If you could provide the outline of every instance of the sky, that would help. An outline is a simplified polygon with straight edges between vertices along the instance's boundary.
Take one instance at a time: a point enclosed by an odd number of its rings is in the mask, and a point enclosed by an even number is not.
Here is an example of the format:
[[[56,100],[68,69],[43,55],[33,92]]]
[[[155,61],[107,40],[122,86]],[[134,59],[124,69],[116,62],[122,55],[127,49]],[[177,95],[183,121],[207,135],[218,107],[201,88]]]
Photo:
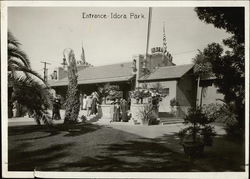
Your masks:
[[[8,7],[8,30],[11,31],[21,44],[22,50],[26,52],[30,59],[32,68],[36,71],[42,74],[43,70],[43,65],[40,61],[46,61],[52,64],[48,66],[50,74],[62,62],[64,49],[69,48],[73,49],[77,60],[80,60],[82,45],[84,49],[86,61],[95,66],[132,61],[132,55],[145,54],[146,50],[146,43],[148,16],[148,8],[139,7],[134,8],[118,7],[113,8],[103,7]],[[211,24],[206,24],[198,19],[193,7],[154,7],[152,11],[151,27],[149,43],[149,48],[163,45],[163,24],[165,24],[166,38],[168,51],[173,55],[173,62],[177,65],[192,63],[192,60],[197,53],[197,49],[203,50],[209,43],[216,42],[222,44],[222,40],[230,36],[225,30],[217,29]],[[106,14],[108,18],[83,18],[82,13],[89,14]],[[123,18],[117,19],[111,18],[111,13],[126,15],[127,19]],[[130,13],[132,13],[145,16],[143,18],[130,18]]]

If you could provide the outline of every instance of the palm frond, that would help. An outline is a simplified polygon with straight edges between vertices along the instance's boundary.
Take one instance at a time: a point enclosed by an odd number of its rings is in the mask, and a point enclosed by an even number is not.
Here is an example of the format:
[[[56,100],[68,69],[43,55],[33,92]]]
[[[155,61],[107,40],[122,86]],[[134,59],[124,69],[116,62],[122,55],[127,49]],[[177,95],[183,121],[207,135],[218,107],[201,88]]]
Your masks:
[[[44,82],[44,79],[36,72],[23,66],[13,66],[13,69],[16,71],[24,72],[25,73],[29,73],[38,78],[42,81]]]
[[[14,59],[15,57],[16,61],[18,58],[25,66],[30,68],[30,61],[28,57],[25,52],[24,52],[19,48],[8,46],[8,60],[10,59]]]
[[[206,57],[200,50],[198,50],[198,54],[193,58],[194,68],[194,70],[193,68],[195,74],[202,75],[211,75],[212,73],[212,65],[210,61]]]
[[[8,46],[12,45],[16,47],[16,48],[20,47],[18,46],[21,45],[16,39],[13,34],[9,31],[8,32]]]

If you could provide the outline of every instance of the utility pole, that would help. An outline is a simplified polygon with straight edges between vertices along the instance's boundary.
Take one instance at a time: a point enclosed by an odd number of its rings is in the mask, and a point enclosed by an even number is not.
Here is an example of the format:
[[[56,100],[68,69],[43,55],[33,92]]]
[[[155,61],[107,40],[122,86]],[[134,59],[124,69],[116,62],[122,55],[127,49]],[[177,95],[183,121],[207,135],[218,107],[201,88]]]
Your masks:
[[[47,70],[46,65],[52,65],[50,63],[46,62],[40,62],[44,64],[44,69],[43,67],[44,71],[44,81],[47,82],[47,72],[48,68]]]

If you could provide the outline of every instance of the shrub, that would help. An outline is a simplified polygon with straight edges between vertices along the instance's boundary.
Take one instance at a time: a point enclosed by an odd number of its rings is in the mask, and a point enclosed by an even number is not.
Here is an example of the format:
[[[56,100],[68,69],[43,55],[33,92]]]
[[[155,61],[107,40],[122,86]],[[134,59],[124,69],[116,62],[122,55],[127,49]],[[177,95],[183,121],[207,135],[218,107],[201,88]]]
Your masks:
[[[179,105],[176,99],[177,98],[174,98],[170,100],[170,105],[171,107],[178,106]]]
[[[82,115],[80,118],[80,120],[82,123],[86,122],[87,118],[85,115]]]
[[[152,125],[157,123],[157,118],[156,111],[155,107],[151,104],[145,104],[143,110],[141,110],[140,109],[139,114],[142,120],[143,124]]]
[[[197,142],[201,142],[205,145],[211,146],[212,144],[212,137],[216,135],[215,134],[214,127],[213,127],[210,125],[209,124],[214,121],[210,119],[206,116],[206,115],[202,110],[202,108],[198,107],[194,108],[190,108],[187,115],[184,119],[184,123],[188,126],[180,131],[178,134],[181,140],[181,142],[185,142],[184,140],[190,140],[195,143]]]
[[[233,111],[233,106],[223,103],[225,104],[211,104],[204,106],[204,110],[206,114],[210,120],[214,120],[217,122],[221,122],[225,124],[225,129],[228,136],[233,137],[242,137],[244,134],[244,130],[238,125],[237,116]]]

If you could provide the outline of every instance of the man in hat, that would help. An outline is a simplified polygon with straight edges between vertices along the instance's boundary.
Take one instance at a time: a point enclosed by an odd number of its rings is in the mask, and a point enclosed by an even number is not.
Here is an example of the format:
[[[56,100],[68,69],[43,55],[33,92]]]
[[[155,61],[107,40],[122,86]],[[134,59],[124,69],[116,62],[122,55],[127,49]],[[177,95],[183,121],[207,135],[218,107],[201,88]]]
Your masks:
[[[61,119],[60,112],[60,108],[61,104],[59,96],[57,95],[54,100],[53,103],[53,110],[52,119],[60,120]]]

